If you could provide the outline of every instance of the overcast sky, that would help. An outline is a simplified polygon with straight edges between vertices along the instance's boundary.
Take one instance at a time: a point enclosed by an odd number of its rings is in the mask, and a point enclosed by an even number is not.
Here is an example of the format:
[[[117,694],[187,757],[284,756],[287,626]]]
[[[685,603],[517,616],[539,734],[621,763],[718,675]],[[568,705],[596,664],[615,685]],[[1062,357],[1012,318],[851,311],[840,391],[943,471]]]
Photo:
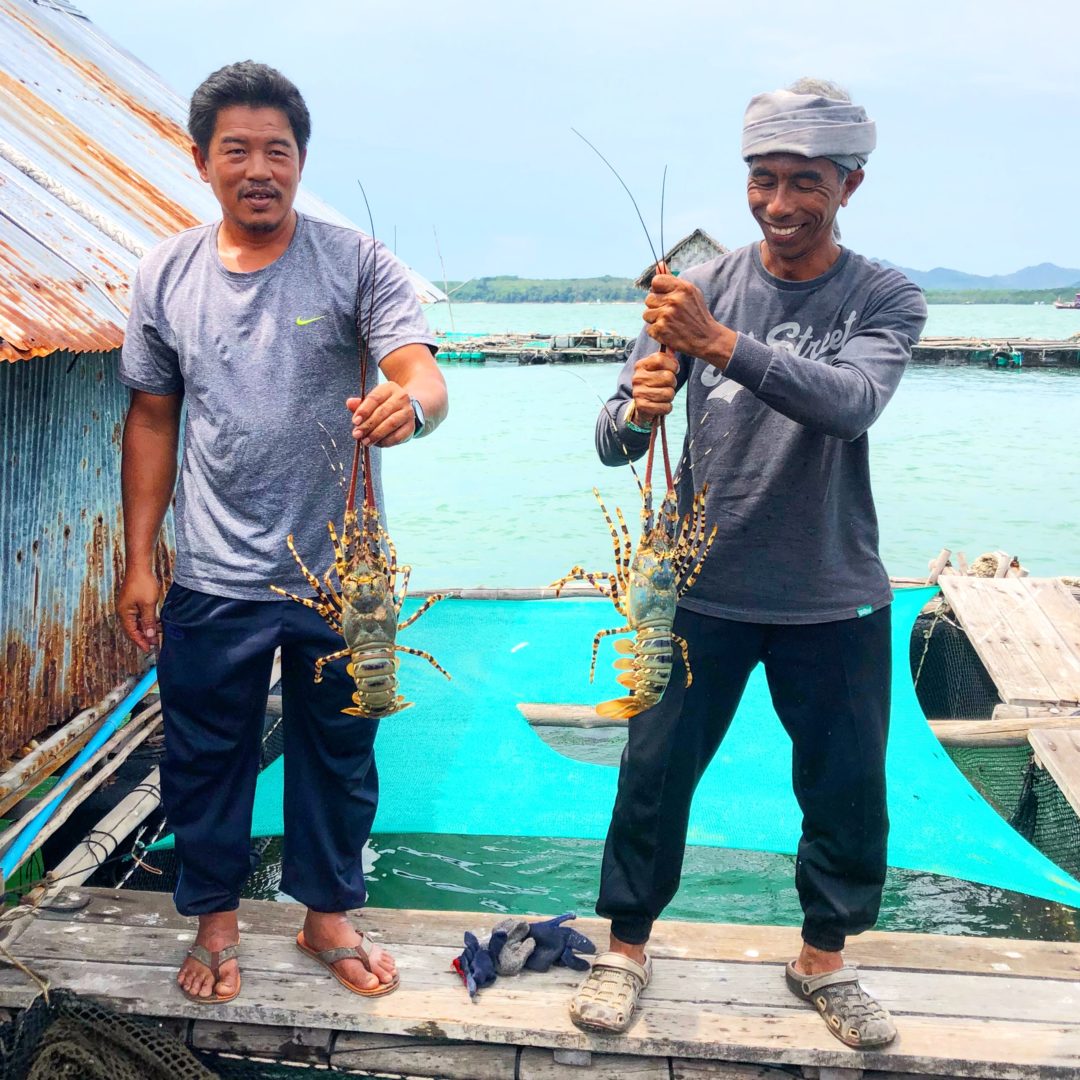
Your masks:
[[[521,276],[636,275],[649,261],[649,249],[630,203],[615,179],[569,129],[576,126],[604,151],[634,192],[658,244],[661,170],[668,165],[665,238],[669,244],[698,225],[730,247],[758,236],[744,204],[745,171],[738,152],[742,113],[750,96],[809,74],[844,83],[878,123],[878,144],[863,185],[841,216],[845,243],[866,254],[918,269],[946,266],[980,274],[1006,273],[1041,261],[1080,267],[1080,81],[1076,73],[1079,18],[1075,2],[969,2],[838,3],[833,0],[731,4],[716,0],[556,0],[459,0],[455,3],[264,0],[254,5],[192,0],[172,4],[76,0],[88,16],[186,98],[206,74],[229,61],[251,58],[280,67],[303,91],[314,119],[304,184],[367,229],[356,180],[362,180],[372,204],[376,233],[423,274],[441,280],[434,226],[449,279],[510,273]]]

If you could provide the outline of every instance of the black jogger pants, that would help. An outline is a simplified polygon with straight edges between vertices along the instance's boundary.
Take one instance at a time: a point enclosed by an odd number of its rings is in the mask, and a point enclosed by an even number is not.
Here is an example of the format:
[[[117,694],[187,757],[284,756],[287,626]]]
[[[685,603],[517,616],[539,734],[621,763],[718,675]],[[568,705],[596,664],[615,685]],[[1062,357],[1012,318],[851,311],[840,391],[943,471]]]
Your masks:
[[[687,689],[680,650],[675,648],[670,683],[660,703],[630,720],[628,741],[622,759],[617,796],[605,848],[597,913],[612,920],[612,933],[625,943],[647,942],[653,922],[674,896],[680,880],[691,801],[696,786],[727,731],[753,668],[763,662],[774,707],[793,744],[793,789],[804,816],[796,863],[796,886],[804,914],[803,938],[809,945],[828,951],[842,950],[846,936],[872,927],[877,919],[886,868],[887,817],[885,771],[891,671],[890,610],[887,606],[866,617],[811,625],[749,624],[678,610],[674,630],[688,642],[694,681]]]

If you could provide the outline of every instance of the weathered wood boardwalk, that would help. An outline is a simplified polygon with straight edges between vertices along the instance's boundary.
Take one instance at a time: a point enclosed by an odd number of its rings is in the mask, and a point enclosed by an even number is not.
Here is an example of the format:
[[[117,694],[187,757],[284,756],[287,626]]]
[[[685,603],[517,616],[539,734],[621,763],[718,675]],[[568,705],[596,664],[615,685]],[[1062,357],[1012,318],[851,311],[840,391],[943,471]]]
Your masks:
[[[241,907],[243,991],[228,1005],[202,1006],[186,1001],[174,984],[176,965],[193,936],[194,923],[175,914],[168,895],[80,889],[90,905],[77,912],[43,912],[20,923],[21,932],[6,945],[20,960],[58,985],[95,996],[120,1011],[158,1019],[197,1047],[400,1075],[487,1080],[514,1078],[765,1080],[782,1064],[794,1074],[826,1080],[913,1080],[917,1077],[1080,1080],[1080,944],[868,932],[852,942],[848,958],[860,964],[866,985],[895,1013],[901,1035],[888,1051],[860,1054],[832,1039],[812,1009],[788,993],[782,966],[798,950],[798,931],[788,928],[661,922],[651,943],[656,969],[639,1018],[625,1037],[590,1036],[571,1026],[565,1005],[580,976],[564,968],[500,979],[471,1003],[449,963],[462,947],[462,931],[491,925],[498,913],[366,910],[360,919],[367,930],[395,953],[403,980],[398,992],[372,1001],[351,995],[292,945],[303,912],[294,904],[249,901]],[[37,992],[22,972],[0,966],[0,1007],[24,1008]],[[604,925],[583,918],[580,928],[602,942]]]
[[[957,577],[941,576],[941,589],[1006,704],[1030,706],[1080,706],[1080,605],[1073,599],[1070,589],[1058,579]]]

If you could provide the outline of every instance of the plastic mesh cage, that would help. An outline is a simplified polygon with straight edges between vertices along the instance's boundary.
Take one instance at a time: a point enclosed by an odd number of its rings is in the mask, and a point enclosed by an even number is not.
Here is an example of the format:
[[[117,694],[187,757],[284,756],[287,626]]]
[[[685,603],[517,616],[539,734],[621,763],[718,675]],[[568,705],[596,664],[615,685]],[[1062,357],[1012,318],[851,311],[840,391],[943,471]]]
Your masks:
[[[993,681],[962,628],[957,624],[942,600],[938,597],[915,620],[910,641],[910,659],[916,694],[927,719],[988,719],[1001,700]]]
[[[950,758],[985,799],[1030,842],[1070,875],[1080,878],[1080,819],[1050,775],[1035,764],[1033,751],[1027,746],[986,748],[948,747]],[[940,597],[917,617],[910,641],[910,660],[917,698],[928,719],[989,719],[1000,699],[993,682],[962,628],[958,625]]]

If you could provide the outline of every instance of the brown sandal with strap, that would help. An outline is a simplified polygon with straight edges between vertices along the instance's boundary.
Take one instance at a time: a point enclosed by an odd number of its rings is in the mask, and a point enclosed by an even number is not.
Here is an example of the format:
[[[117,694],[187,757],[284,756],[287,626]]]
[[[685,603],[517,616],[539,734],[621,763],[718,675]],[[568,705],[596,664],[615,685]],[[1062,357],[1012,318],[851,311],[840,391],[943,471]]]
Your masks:
[[[333,948],[321,951],[313,950],[305,941],[303,931],[299,931],[296,940],[296,945],[301,951],[326,967],[338,982],[357,995],[371,997],[383,996],[399,988],[400,979],[397,971],[389,983],[380,982],[377,986],[370,988],[360,986],[343,977],[332,965],[344,959],[359,959],[368,971],[374,974],[371,964],[370,956],[365,946],[367,939],[361,932],[361,942],[357,946]]]
[[[188,956],[204,966],[211,972],[216,984],[220,979],[220,968],[222,964],[239,957],[239,943],[235,943],[213,953],[200,944],[193,944],[187,951]],[[219,1004],[231,1001],[240,993],[242,982],[238,972],[236,989],[229,995],[212,994],[208,996],[200,996],[180,986],[181,991],[189,1000],[201,1004]]]

